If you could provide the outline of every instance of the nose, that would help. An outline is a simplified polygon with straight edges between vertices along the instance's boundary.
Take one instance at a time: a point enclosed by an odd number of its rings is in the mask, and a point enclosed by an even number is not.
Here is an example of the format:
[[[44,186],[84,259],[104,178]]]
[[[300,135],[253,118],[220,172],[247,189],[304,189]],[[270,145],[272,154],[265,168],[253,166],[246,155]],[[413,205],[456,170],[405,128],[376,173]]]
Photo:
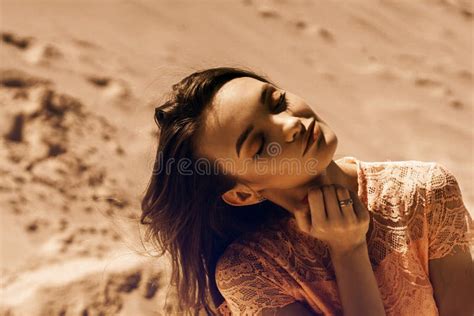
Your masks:
[[[304,133],[305,129],[304,125],[299,118],[294,118],[290,120],[285,125],[284,129],[285,141],[288,142],[292,142]]]

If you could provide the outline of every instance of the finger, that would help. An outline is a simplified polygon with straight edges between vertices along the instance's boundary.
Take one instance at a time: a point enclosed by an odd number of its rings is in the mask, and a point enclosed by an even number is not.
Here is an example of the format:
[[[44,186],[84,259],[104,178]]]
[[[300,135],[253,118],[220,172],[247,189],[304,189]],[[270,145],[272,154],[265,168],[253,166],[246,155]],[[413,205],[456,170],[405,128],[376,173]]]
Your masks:
[[[343,216],[342,215],[337,198],[335,189],[336,188],[332,185],[328,186],[324,186],[323,188],[324,198],[324,203],[327,214],[327,216],[329,220],[339,219]]]
[[[325,211],[323,196],[323,194],[320,188],[310,188],[308,191],[308,200],[310,208],[311,221],[313,225],[319,223],[323,223],[327,221],[327,217]]]
[[[308,211],[295,211],[294,214],[297,225],[298,226],[300,230],[304,231],[304,232],[309,234],[311,229],[311,219],[310,212]]]
[[[354,221],[358,218],[357,217],[353,208],[353,204],[348,204],[344,205],[340,205],[340,208],[344,218],[345,218],[350,221]],[[345,188],[341,186],[338,186],[337,188],[336,186],[336,190],[338,201],[342,201],[351,198],[349,191]]]
[[[369,214],[367,209],[365,205],[363,205],[359,198],[357,194],[351,191],[349,191],[354,203],[353,207],[356,215],[359,220],[365,220],[369,219]]]

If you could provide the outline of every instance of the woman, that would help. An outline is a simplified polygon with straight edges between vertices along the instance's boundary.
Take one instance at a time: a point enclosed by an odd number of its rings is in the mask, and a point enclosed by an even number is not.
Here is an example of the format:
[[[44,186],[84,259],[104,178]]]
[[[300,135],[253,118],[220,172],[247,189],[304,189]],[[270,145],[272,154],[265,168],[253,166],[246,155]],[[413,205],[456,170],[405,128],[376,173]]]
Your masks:
[[[333,160],[337,144],[337,136],[302,98],[277,86],[268,79],[251,71],[233,68],[215,68],[193,73],[174,86],[167,102],[155,109],[155,119],[160,128],[155,168],[142,203],[141,223],[148,225],[148,234],[160,249],[171,254],[173,267],[172,281],[178,288],[180,308],[187,311],[205,308],[208,313],[230,315],[358,315],[469,315],[474,311],[470,294],[474,293],[472,261],[469,248],[472,220],[463,203],[460,189],[454,175],[439,163],[413,161],[364,162],[352,157]]]

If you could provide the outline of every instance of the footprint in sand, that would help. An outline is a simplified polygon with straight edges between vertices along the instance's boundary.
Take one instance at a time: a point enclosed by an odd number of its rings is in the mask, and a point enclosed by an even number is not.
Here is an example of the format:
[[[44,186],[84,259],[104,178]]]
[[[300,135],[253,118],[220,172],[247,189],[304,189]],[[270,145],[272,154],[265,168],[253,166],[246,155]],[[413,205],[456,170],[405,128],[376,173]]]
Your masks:
[[[464,70],[459,70],[456,74],[458,77],[464,81],[469,82],[467,83],[472,83],[474,77],[472,72],[466,69],[462,69]]]
[[[123,80],[100,76],[91,75],[86,77],[87,81],[96,87],[103,90],[103,96],[110,99],[125,100],[131,98],[131,91],[128,83]]]
[[[35,150],[36,153],[41,152],[41,157],[48,158],[59,156],[67,151],[69,137],[83,137],[84,127],[90,133],[92,129],[97,130],[105,141],[116,144],[113,148],[117,153],[124,154],[124,150],[112,140],[115,129],[105,118],[85,112],[83,104],[77,99],[68,95],[58,93],[55,88],[49,81],[31,76],[17,70],[0,70],[0,88],[1,102],[8,105],[3,114],[9,124],[4,124],[0,129],[1,134],[10,142],[25,143],[34,147],[37,143],[41,144],[41,150]],[[94,85],[104,86],[104,93],[113,97],[124,97],[129,95],[127,83],[117,80],[105,79],[101,81],[96,78]],[[22,95],[21,99],[17,95]]]
[[[35,65],[49,65],[50,63],[63,57],[63,54],[59,48],[55,45],[51,43],[42,42],[30,36],[21,36],[16,34],[12,32],[2,32],[1,37],[2,41],[6,44],[14,47],[21,50],[23,55],[24,59],[28,62]]]
[[[68,229],[68,220],[62,219],[59,223],[56,234],[49,239],[42,247],[42,252],[54,254],[60,253],[74,256],[77,255],[87,255],[102,256],[114,248],[112,244],[120,241],[121,239],[117,233],[111,232],[109,228],[105,227],[100,227],[88,225],[84,225],[77,227],[72,227]],[[36,220],[28,225],[28,231],[37,231],[39,224]]]
[[[29,49],[25,51],[24,56],[27,61],[32,64],[37,65],[49,65],[53,62],[62,58],[63,58],[63,54],[60,49],[56,46],[52,44],[48,43],[37,43]]]
[[[16,70],[8,69],[10,70],[0,70],[0,93],[3,103],[8,105],[3,112],[4,120],[10,124],[4,124],[0,130],[7,144],[12,144],[25,145],[27,150],[31,155],[24,153],[21,156],[23,160],[28,159],[31,161],[45,157],[52,157],[57,156],[65,152],[65,148],[61,142],[61,134],[56,132],[56,127],[62,125],[58,121],[58,117],[62,116],[66,110],[66,103],[58,99],[53,90],[50,82],[46,80],[27,75],[26,73]],[[37,117],[43,118],[43,116],[54,121],[51,125],[39,122],[35,122]],[[51,134],[50,137],[41,137],[42,134]]]
[[[321,27],[317,27],[315,31],[318,36],[327,42],[335,42],[335,38],[331,32],[325,28]]]
[[[4,43],[8,45],[11,45],[17,48],[22,50],[26,49],[30,47],[34,39],[31,37],[23,37],[11,32],[2,32],[1,34],[1,38]]]
[[[474,14],[474,7],[472,4],[472,0],[441,0],[441,3],[452,8],[456,10],[466,18],[472,18]]]
[[[464,103],[458,99],[451,88],[447,86],[447,84],[437,79],[433,75],[427,74],[415,74],[412,79],[412,80],[416,87],[428,89],[429,93],[434,96],[442,98],[446,98],[446,102],[448,106],[454,109],[461,109],[464,107]]]
[[[157,273],[156,275],[152,275],[148,280],[144,289],[143,297],[147,299],[152,299],[155,295],[157,291],[160,287],[160,284],[162,276],[161,273]]]
[[[275,8],[270,5],[266,4],[262,4],[257,7],[257,12],[261,17],[266,18],[277,18],[281,17],[281,15],[279,11]]]
[[[422,74],[417,74],[413,79],[414,84],[417,86],[422,87],[438,87],[443,86],[443,83],[438,80],[435,79],[430,77],[430,76]]]
[[[2,69],[0,72],[0,86],[5,88],[20,89],[30,88],[37,85],[49,85],[53,83],[49,80],[29,75],[22,71],[15,69]]]
[[[28,233],[34,233],[49,227],[50,226],[50,222],[46,219],[42,218],[35,218],[30,222],[25,225],[25,228]]]
[[[374,76],[380,79],[390,81],[404,79],[408,78],[408,75],[402,70],[392,66],[374,61],[361,67],[357,66],[355,67],[354,71],[360,74],[365,75]]]
[[[306,30],[308,27],[308,23],[306,21],[298,19],[298,20],[293,21],[292,23],[297,29],[302,30]]]
[[[306,21],[298,19],[291,23],[298,29],[303,31],[307,34],[312,36],[316,36],[327,43],[333,43],[336,41],[333,32],[332,32],[328,29],[320,25],[307,23]]]
[[[448,104],[450,107],[458,110],[464,108],[464,103],[461,101],[457,99],[452,99],[448,101]]]

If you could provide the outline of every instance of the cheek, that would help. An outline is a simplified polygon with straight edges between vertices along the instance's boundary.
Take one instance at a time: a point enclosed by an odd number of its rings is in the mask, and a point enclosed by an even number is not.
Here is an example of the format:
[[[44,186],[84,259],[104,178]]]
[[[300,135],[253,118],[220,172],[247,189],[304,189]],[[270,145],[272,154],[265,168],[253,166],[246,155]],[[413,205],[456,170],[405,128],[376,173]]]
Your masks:
[[[308,117],[315,116],[315,112],[313,110],[305,100],[296,96],[292,96],[294,97],[290,97],[289,102],[291,103],[293,111],[297,114],[304,117]]]
[[[287,172],[286,170],[281,172],[277,172],[273,175],[270,176],[265,179],[265,184],[266,188],[270,189],[279,190],[289,190],[294,189],[298,187],[307,182],[307,180],[304,175],[297,172]]]

